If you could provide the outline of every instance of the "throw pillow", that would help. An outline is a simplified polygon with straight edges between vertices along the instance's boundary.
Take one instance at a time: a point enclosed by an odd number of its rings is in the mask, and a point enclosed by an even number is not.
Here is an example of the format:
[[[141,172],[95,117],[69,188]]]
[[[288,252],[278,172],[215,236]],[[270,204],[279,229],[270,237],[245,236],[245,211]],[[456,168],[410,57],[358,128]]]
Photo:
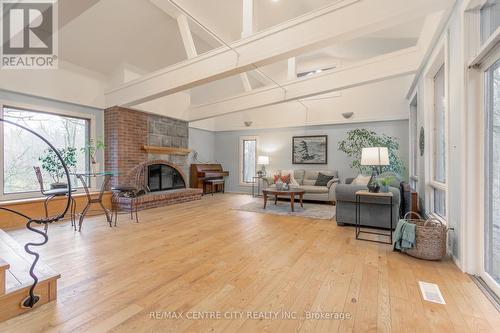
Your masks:
[[[328,182],[333,178],[335,177],[327,175],[326,175],[320,172],[318,175],[318,178],[316,179],[315,186],[327,186]]]
[[[294,171],[292,170],[282,170],[281,173],[282,176],[289,176],[290,178],[290,185],[298,187],[299,185],[299,183],[295,180],[294,175]]]
[[[362,185],[367,186],[370,180],[371,176],[367,176],[360,174],[352,181],[353,186],[354,185]]]

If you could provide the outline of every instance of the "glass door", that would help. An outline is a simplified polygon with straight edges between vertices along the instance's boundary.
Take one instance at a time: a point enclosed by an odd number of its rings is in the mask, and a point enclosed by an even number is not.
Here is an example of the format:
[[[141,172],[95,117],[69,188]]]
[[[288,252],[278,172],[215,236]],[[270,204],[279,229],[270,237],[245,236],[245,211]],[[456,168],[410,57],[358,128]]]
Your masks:
[[[484,229],[484,248],[482,276],[486,283],[500,296],[500,59],[486,71],[485,88],[486,97],[485,102],[487,119],[486,124],[486,135],[487,139],[485,180],[486,192],[486,209]]]

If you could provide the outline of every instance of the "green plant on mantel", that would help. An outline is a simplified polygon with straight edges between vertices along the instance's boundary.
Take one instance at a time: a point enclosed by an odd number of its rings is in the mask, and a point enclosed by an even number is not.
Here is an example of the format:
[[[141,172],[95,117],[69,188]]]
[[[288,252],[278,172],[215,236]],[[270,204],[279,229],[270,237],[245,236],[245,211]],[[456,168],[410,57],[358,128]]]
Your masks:
[[[382,172],[393,172],[399,175],[403,175],[405,171],[405,166],[403,161],[398,154],[399,146],[398,138],[389,136],[384,134],[379,134],[373,131],[366,129],[352,129],[347,132],[347,137],[338,143],[338,149],[348,155],[352,160],[350,165],[353,169],[357,169],[360,173],[371,174],[372,166],[361,166],[361,158],[362,148],[371,147],[387,147],[389,152],[389,165],[381,167]]]
[[[55,183],[59,183],[64,176],[65,175],[65,171],[62,165],[55,152],[51,149],[46,149],[43,154],[39,158],[40,163],[43,170],[47,171],[54,181]],[[72,168],[76,167],[77,162],[76,157],[76,148],[72,147],[68,147],[57,150],[61,156],[68,168]]]

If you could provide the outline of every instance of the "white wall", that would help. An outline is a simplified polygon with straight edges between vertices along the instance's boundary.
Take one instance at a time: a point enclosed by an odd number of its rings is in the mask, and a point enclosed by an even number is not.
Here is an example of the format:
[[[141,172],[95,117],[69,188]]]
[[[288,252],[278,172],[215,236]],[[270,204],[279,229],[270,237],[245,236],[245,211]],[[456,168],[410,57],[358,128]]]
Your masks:
[[[66,62],[60,61],[58,70],[2,70],[0,77],[0,89],[21,93],[54,100],[97,108],[104,108],[104,92],[107,88],[107,83],[105,78],[95,73]]]
[[[188,147],[194,151],[198,152],[198,162],[193,160],[193,154],[190,154],[190,163],[206,163],[215,162],[215,132],[194,128],[189,127],[189,140]]]
[[[357,175],[357,171],[349,166],[350,162],[347,156],[338,150],[338,142],[346,137],[347,130],[355,128],[366,128],[382,134],[398,137],[400,145],[400,154],[406,166],[408,166],[408,121],[404,120],[394,121],[365,123],[299,127],[293,128],[235,131],[215,132],[215,158],[230,174],[226,181],[226,187],[228,191],[239,192],[250,192],[251,188],[239,185],[239,136],[258,136],[258,154],[270,156],[270,165],[265,168],[270,172],[281,169],[305,169],[322,170],[327,169],[338,170],[341,180]],[[302,135],[328,135],[328,165],[293,165],[291,158],[292,149],[291,147],[292,137]]]

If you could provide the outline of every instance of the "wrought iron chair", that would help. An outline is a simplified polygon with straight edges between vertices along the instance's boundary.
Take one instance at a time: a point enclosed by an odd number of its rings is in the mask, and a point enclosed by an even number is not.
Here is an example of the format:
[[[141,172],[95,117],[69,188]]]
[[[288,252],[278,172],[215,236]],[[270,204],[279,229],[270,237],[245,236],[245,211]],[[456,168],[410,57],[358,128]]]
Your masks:
[[[33,166],[40,187],[40,191],[46,198],[44,202],[45,217],[48,217],[48,205],[51,200],[56,197],[64,196],[68,195],[68,188],[60,188],[45,190],[44,185],[43,177],[40,168],[36,166]],[[76,201],[71,197],[71,205],[70,209],[71,225],[76,229],[75,217],[76,215]],[[71,192],[76,192],[76,189],[71,189]]]
[[[33,251],[30,247],[37,246],[42,246],[48,242],[48,238],[47,233],[49,224],[56,222],[64,218],[68,211],[69,211],[72,199],[72,192],[69,171],[63,159],[57,149],[46,139],[34,131],[16,123],[0,118],[0,121],[20,128],[34,135],[40,139],[52,149],[63,167],[68,186],[66,195],[67,199],[65,207],[63,211],[56,215],[39,218],[33,218],[27,215],[9,208],[0,207],[0,209],[19,216],[27,220],[26,227],[29,230],[43,237],[43,241],[38,243],[32,242],[28,242],[24,247],[25,251],[34,257],[29,272],[34,281],[29,291],[29,295],[22,302],[21,306],[27,308],[33,308],[40,299],[40,296],[33,293],[38,282],[38,278],[34,273],[35,267],[39,259],[39,254]],[[34,224],[42,225],[44,227],[41,230],[34,228]]]

